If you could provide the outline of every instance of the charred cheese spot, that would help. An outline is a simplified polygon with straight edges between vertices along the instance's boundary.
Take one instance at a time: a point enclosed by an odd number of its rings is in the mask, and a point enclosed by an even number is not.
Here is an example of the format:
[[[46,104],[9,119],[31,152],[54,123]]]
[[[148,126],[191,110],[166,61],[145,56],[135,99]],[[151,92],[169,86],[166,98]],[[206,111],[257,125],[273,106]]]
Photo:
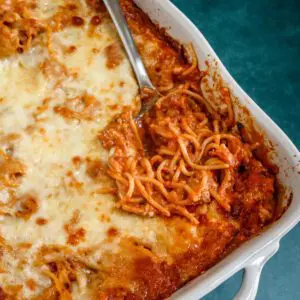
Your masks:
[[[72,158],[72,162],[75,168],[75,169],[79,169],[82,163],[82,160],[80,156],[76,156]]]
[[[37,287],[36,282],[32,279],[28,279],[26,282],[26,284],[30,290],[34,291]]]
[[[67,243],[72,245],[75,246],[77,245],[84,240],[86,234],[86,230],[83,228],[79,228],[77,229],[76,229],[70,233],[69,234],[69,235]]]
[[[114,69],[118,67],[122,62],[124,59],[124,57],[120,49],[120,48],[119,44],[115,43],[113,43],[105,48],[104,53],[105,51],[106,61],[106,65],[108,69]]]
[[[111,105],[107,106],[110,108],[108,109],[114,110],[118,110],[119,108],[119,106],[115,104],[116,105]]]
[[[7,187],[14,187],[18,186],[21,182],[22,177],[25,175],[26,169],[25,165],[20,161],[9,155],[3,154],[0,153],[0,180],[2,184],[3,185]]]
[[[0,58],[9,56],[16,53],[16,52],[21,53],[28,50],[31,46],[32,42],[36,37],[39,34],[45,30],[45,26],[40,22],[34,19],[31,14],[34,7],[34,1],[25,2],[18,0],[11,1],[7,1],[0,3]]]
[[[36,224],[41,225],[39,226],[43,226],[46,225],[48,222],[48,220],[44,218],[37,218],[36,220]]]
[[[80,26],[84,25],[84,21],[81,17],[75,16],[73,16],[72,19],[72,24],[75,26]]]
[[[54,60],[46,59],[40,66],[41,70],[43,74],[47,79],[54,78],[58,78],[62,77],[67,76],[68,73],[66,67],[62,64]]]
[[[97,25],[101,24],[102,21],[100,16],[93,16],[90,21],[91,25],[95,26],[99,26]]]
[[[54,107],[54,111],[58,114],[67,119],[76,120],[81,120],[90,121],[99,118],[101,115],[101,107],[100,102],[96,100],[94,96],[88,95],[84,95],[82,96],[67,100],[64,105]]]
[[[93,160],[89,158],[87,160],[87,167],[86,171],[88,176],[95,180],[100,180],[106,178],[106,171],[107,167],[106,167],[104,162],[98,159],[99,160]]]
[[[37,212],[39,207],[36,198],[30,195],[18,199],[18,208],[16,212],[16,216],[23,219],[27,220],[32,217],[31,216]]]
[[[99,217],[100,222],[105,223],[109,223],[111,220],[112,219],[108,216],[103,214]]]
[[[67,52],[67,53],[71,54],[75,52],[77,50],[76,46],[71,45],[71,46],[68,47]]]
[[[110,227],[107,232],[108,237],[112,238],[117,236],[119,232],[117,231],[119,230],[114,227]]]
[[[73,214],[71,219],[68,223],[64,225],[64,229],[68,236],[67,241],[67,243],[72,245],[75,246],[77,245],[84,240],[86,234],[86,230],[84,228],[80,227],[78,229],[78,225],[80,221],[80,214],[79,210],[75,210]]]

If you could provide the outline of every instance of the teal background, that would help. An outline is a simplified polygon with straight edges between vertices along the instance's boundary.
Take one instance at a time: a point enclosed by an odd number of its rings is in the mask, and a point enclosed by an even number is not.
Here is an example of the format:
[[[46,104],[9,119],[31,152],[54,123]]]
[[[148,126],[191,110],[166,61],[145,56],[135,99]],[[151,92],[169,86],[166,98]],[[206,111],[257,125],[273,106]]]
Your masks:
[[[293,141],[299,149],[300,145],[300,0],[184,0],[172,0],[198,27],[207,39],[231,74],[256,103],[282,128]],[[264,269],[261,280],[257,300],[295,300],[300,299],[300,225],[299,225],[282,240],[280,250],[268,263]],[[241,271],[203,299],[208,300],[231,300],[239,288],[242,276]]]

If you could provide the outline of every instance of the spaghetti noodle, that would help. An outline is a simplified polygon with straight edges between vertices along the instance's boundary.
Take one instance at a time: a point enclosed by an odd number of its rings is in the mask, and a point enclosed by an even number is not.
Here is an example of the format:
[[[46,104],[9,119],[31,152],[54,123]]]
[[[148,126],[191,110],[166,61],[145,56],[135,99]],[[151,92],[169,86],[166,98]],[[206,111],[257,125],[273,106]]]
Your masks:
[[[150,217],[157,215],[168,217],[175,215],[180,215],[194,224],[198,224],[197,208],[212,201],[216,201],[219,206],[227,212],[231,211],[230,198],[226,195],[233,187],[232,175],[242,162],[252,157],[251,145],[242,142],[241,138],[236,130],[230,94],[227,88],[223,89],[223,102],[226,107],[226,114],[221,115],[214,103],[206,99],[200,88],[196,92],[191,86],[189,79],[179,84],[173,83],[174,88],[159,99],[154,109],[149,114],[145,116],[140,124],[134,121],[133,112],[129,110],[122,114],[101,133],[99,137],[106,149],[114,151],[109,161],[108,174],[116,184],[118,199],[117,207],[127,212]],[[180,70],[174,70],[175,75],[184,77],[193,71],[196,58],[191,59],[192,64]]]

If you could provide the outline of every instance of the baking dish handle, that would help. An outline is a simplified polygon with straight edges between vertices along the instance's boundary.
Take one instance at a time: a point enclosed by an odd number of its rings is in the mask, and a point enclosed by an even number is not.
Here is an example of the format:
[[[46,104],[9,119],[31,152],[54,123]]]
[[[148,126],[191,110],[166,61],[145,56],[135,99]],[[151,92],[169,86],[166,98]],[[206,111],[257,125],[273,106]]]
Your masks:
[[[252,260],[250,264],[246,265],[244,269],[243,281],[240,289],[238,293],[233,300],[255,300],[257,294],[261,273],[264,266],[271,257],[278,251],[279,247],[279,241],[276,241],[267,247],[261,252]]]

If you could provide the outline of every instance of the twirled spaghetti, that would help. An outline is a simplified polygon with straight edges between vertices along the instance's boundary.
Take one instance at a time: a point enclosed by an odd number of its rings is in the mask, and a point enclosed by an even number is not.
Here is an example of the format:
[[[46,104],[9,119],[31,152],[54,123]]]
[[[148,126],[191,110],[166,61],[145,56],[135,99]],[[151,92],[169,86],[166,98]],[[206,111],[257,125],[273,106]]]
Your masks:
[[[179,215],[187,219],[194,224],[198,224],[198,208],[214,200],[225,211],[231,211],[230,198],[226,195],[232,190],[234,182],[233,174],[241,164],[252,157],[251,145],[243,143],[236,127],[229,90],[225,86],[221,90],[223,104],[226,108],[225,113],[221,114],[215,104],[207,100],[199,87],[197,91],[186,78],[179,84],[173,83],[173,88],[165,93],[158,101],[154,109],[139,123],[134,121],[133,112],[129,110],[123,113],[100,134],[100,138],[105,148],[114,151],[109,160],[108,175],[115,181],[118,198],[117,207],[131,213],[146,216],[161,215],[167,217],[174,215]],[[184,77],[195,69],[192,64],[189,68],[174,71],[175,75]],[[191,61],[197,61],[195,57]]]

